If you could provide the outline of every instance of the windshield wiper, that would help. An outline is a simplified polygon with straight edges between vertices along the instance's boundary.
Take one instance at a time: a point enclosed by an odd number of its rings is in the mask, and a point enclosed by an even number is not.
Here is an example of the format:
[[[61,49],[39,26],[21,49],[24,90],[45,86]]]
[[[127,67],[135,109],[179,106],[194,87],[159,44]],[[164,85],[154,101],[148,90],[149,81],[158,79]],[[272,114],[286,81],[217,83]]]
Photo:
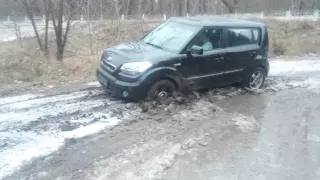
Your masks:
[[[149,42],[146,42],[146,44],[153,46],[159,49],[163,49],[161,46],[153,44]]]

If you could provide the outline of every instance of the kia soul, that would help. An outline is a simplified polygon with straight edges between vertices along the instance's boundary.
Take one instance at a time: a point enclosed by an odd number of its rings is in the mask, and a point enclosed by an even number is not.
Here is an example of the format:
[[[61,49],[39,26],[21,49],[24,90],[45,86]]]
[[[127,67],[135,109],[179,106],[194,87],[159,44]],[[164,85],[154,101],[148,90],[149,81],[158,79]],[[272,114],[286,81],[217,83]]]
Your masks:
[[[100,66],[97,72],[97,79],[104,88],[108,89],[115,95],[120,98],[124,98],[132,100],[141,100],[146,98],[155,99],[170,96],[172,92],[213,88],[237,83],[251,89],[258,89],[262,87],[269,71],[268,54],[269,45],[267,27],[262,23],[231,19],[217,19],[205,17],[187,17],[185,18],[171,18],[138,41],[119,45],[105,49],[100,62]]]

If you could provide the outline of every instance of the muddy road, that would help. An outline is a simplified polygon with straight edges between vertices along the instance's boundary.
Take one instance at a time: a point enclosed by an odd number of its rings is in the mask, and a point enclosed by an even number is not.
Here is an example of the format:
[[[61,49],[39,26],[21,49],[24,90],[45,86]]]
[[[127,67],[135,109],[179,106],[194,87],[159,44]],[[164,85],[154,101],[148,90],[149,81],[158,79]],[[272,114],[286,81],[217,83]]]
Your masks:
[[[98,87],[79,91],[53,95],[37,94],[30,94],[0,98],[0,179],[117,179],[122,180],[185,179],[255,179],[259,180],[270,179],[320,179],[320,58],[301,61],[301,59],[279,60],[271,62],[271,71],[263,91],[251,92],[235,87],[230,87],[198,93],[190,93],[161,104],[157,103],[127,103],[113,98]]]

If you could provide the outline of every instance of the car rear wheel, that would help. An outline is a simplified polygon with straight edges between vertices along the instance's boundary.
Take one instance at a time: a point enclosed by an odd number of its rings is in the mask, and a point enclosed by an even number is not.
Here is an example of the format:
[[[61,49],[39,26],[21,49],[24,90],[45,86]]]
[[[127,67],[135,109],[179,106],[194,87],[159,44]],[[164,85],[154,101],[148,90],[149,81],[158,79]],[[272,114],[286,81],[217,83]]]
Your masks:
[[[246,88],[252,89],[254,90],[259,89],[264,85],[265,77],[266,77],[266,73],[264,69],[260,67],[257,67],[257,68],[250,72],[246,79],[244,84]]]
[[[166,98],[172,95],[172,93],[176,90],[176,86],[169,80],[160,80],[152,85],[149,89],[147,94],[147,98],[155,100],[156,99],[161,99]]]

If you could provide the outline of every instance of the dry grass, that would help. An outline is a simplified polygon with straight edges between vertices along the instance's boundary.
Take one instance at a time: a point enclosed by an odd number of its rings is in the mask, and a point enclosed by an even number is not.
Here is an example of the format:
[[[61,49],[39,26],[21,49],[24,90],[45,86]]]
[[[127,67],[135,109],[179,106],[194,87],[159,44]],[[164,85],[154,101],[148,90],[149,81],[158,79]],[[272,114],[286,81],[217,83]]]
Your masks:
[[[263,22],[267,24],[269,32],[270,48],[269,56],[287,55],[296,56],[313,53],[316,54],[320,54],[320,26],[319,22],[292,21],[280,21],[271,20]],[[260,19],[255,21],[261,21]]]
[[[65,52],[65,57],[63,62],[58,62],[55,58],[55,47],[53,39],[51,39],[50,44],[51,49],[49,55],[44,54],[37,48],[38,46],[34,38],[25,39],[21,42],[6,42],[0,43],[0,84],[4,85],[6,84],[26,82],[39,82],[43,84],[49,84],[56,81],[63,81],[67,82],[76,79],[86,81],[90,81],[94,80],[96,71],[103,49],[117,44],[121,42],[128,42],[141,38],[146,32],[151,30],[159,24],[159,22],[149,22],[147,23],[139,21],[137,22],[133,21],[129,22],[125,21],[121,23],[118,21],[113,21],[96,24],[90,24],[91,31],[89,31],[89,24],[78,24],[70,34]]]
[[[70,35],[68,44],[66,50],[64,62],[59,62],[55,60],[54,40],[50,41],[50,55],[43,54],[37,47],[36,41],[32,38],[23,40],[23,42],[12,42],[0,43],[0,82],[1,86],[19,82],[39,82],[46,84],[58,81],[61,82],[68,82],[72,80],[91,81],[95,79],[95,74],[101,54],[104,48],[112,46],[122,42],[126,42],[139,39],[145,34],[157,26],[161,22],[122,21],[107,21],[103,23],[93,24],[78,24],[73,30]],[[298,22],[264,21],[267,25],[269,29],[270,49],[270,56],[283,55],[301,55],[311,53],[320,54],[320,32],[319,23],[311,22]]]
[[[56,61],[53,54],[45,55],[40,50],[36,48],[37,46],[36,42],[32,39],[28,39],[21,44],[16,42],[12,42],[2,43],[0,50],[0,84],[9,84],[15,81],[18,82],[20,81],[25,82],[39,81],[44,82],[57,79],[63,79],[67,80],[73,76],[77,76],[82,75],[85,77],[92,74],[97,66],[96,60],[94,56],[72,56],[65,58],[64,63]]]

